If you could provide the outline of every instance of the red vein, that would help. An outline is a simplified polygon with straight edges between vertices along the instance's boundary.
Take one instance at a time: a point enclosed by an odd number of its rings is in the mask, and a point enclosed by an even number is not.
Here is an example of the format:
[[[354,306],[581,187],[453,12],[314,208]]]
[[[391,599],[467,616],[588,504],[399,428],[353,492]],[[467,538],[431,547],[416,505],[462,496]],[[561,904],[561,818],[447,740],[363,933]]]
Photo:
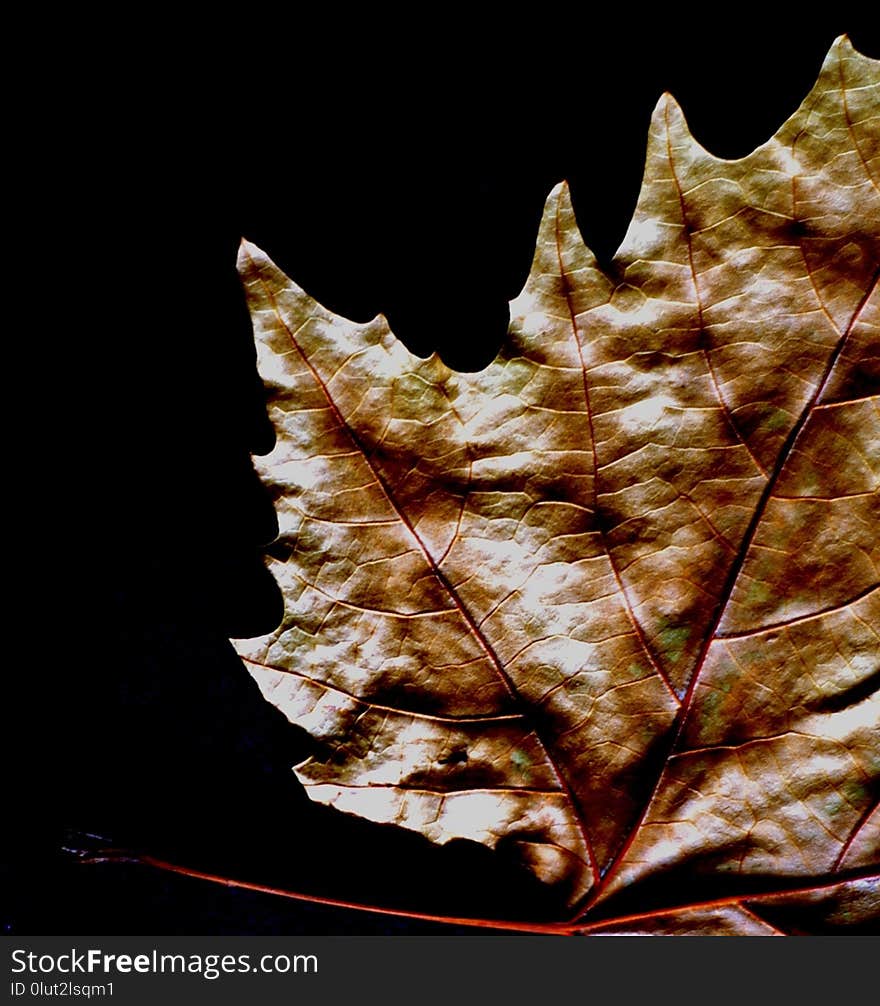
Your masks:
[[[661,918],[687,911],[733,906],[749,911],[746,905],[833,891],[850,883],[868,880],[880,881],[880,874],[868,870],[823,884],[732,896],[611,917],[591,923],[515,920],[493,918],[461,917],[413,911],[401,908],[390,908],[318,895],[241,880],[195,869],[150,855],[128,850],[109,848],[86,854],[79,853],[79,862],[84,865],[113,864],[126,863],[140,865],[229,887],[257,892],[325,906],[395,917],[446,924],[556,935],[588,934],[593,931],[622,925],[631,922]]]
[[[345,783],[338,783],[338,788],[342,790],[371,790],[392,789],[406,792],[430,794],[450,798],[460,795],[463,791],[427,787],[397,783],[363,783],[359,784]],[[544,797],[565,796],[560,789],[543,789],[535,787],[497,786],[468,786],[467,793],[497,793],[519,795],[539,795]],[[306,787],[311,786],[325,786],[325,781],[313,783],[305,783]],[[561,846],[556,846],[564,852],[571,852]]]
[[[849,110],[847,99],[847,91],[843,69],[843,61],[841,57],[840,50],[838,50],[838,69],[842,101],[847,128],[853,143],[854,148],[865,170],[867,177],[876,191],[880,192],[879,188],[867,161],[856,138]]]
[[[757,893],[743,894],[688,904],[687,903],[649,911],[613,917],[579,926],[578,930],[586,933],[592,930],[623,923],[672,915],[678,912],[706,909],[728,906],[744,907],[743,903],[764,902],[798,897],[832,891],[849,883],[865,880],[880,880],[880,874],[865,872],[823,884]]]
[[[812,735],[793,730],[786,730],[776,734],[750,738],[735,744],[718,744],[695,748],[685,749],[669,756],[668,761],[705,754],[709,754],[721,751],[738,751],[753,744],[768,743],[786,737],[793,736],[802,737],[812,740],[820,739]],[[756,817],[750,806],[749,811]]]
[[[704,325],[702,301],[693,256],[692,240],[688,222],[683,191],[675,170],[671,146],[669,123],[669,104],[667,100],[664,112],[666,129],[667,158],[678,197],[686,243],[689,265],[697,307],[699,329],[701,337],[709,338],[709,334]],[[708,349],[702,344],[701,349],[723,414],[735,438],[747,451],[753,463],[761,474],[766,478],[767,473],[752,451],[750,446],[739,430],[721,392]]]
[[[451,551],[455,543],[459,538],[462,520],[470,493],[470,487],[473,476],[473,460],[469,457],[468,464],[468,473],[465,491],[463,492],[455,529],[444,552],[436,562],[439,567],[445,560]],[[468,453],[470,453],[469,444],[468,446]]]
[[[809,264],[802,239],[799,235],[797,246],[804,264],[805,274],[810,283],[817,302],[832,328],[840,336],[840,330],[828,309],[816,283],[815,278]],[[792,219],[797,221],[797,206],[798,202],[797,185],[798,180],[797,175],[792,175],[791,182]]]
[[[752,910],[745,904],[738,904],[739,911],[753,919],[763,926],[772,930],[774,934],[782,936],[790,935],[771,923]]]
[[[254,660],[248,657],[240,656],[244,663],[288,676],[297,677],[323,689],[344,696],[354,702],[371,709],[384,711],[398,716],[459,725],[469,723],[490,723],[525,719],[522,713],[471,715],[458,717],[424,713],[382,705],[356,695],[337,685],[326,682],[318,682],[304,673],[288,668],[280,668]]]
[[[880,806],[880,798],[871,805],[868,808],[859,819],[854,826],[835,861],[831,872],[837,872],[855,840],[860,832]]]
[[[777,629],[785,628],[843,610],[857,603],[872,593],[878,590],[878,584],[872,584],[854,596],[838,604],[801,616],[796,616],[784,621],[766,624],[752,629],[728,633],[716,632],[715,638],[727,640],[759,635]]]
[[[876,395],[865,395],[865,396],[848,399],[836,402],[819,403],[814,408],[815,411],[833,409],[865,403],[869,403],[873,404],[880,396]]]
[[[681,498],[687,500],[709,527],[712,531],[718,540],[732,552],[736,551],[735,547],[719,529],[715,525],[711,519],[698,505],[688,493],[683,493]]]
[[[245,250],[276,316],[290,338],[292,344],[324,395],[336,420],[362,455],[393,510],[419,547],[429,568],[450,597],[478,643],[485,652],[512,699],[525,710],[525,715],[530,721],[528,704],[523,700],[494,649],[444,573],[438,566],[429,550],[396,500],[389,484],[353,429],[349,426],[323,380],[297,341],[294,333],[287,324],[268,284],[245,246]],[[551,746],[544,741],[536,724],[532,723],[532,729],[545,754],[548,762],[569,802],[588,857],[588,865],[594,882],[599,880],[599,871],[586,825],[585,816],[579,801],[552,754]]]
[[[118,853],[114,850],[108,850],[102,853],[102,858],[92,858],[91,862],[125,862],[138,864],[197,879],[220,884],[224,886],[278,896],[326,906],[389,916],[454,925],[459,925],[561,935],[570,935],[577,930],[554,922],[542,923],[448,916],[383,907],[305,893],[252,882],[244,881],[190,868],[148,855]]]
[[[599,470],[587,372],[577,328],[576,318],[571,301],[568,280],[562,260],[559,221],[559,205],[557,200],[555,219],[555,234],[558,265],[565,298],[570,318],[574,340],[580,360],[586,413],[588,423],[593,462],[593,490],[595,511],[599,511],[598,474]],[[603,522],[600,518],[597,522],[599,535],[618,589],[624,601],[626,612],[642,648],[653,668],[677,705],[680,705],[680,700],[667,676],[654,655],[641,626],[636,617],[612,553]]]

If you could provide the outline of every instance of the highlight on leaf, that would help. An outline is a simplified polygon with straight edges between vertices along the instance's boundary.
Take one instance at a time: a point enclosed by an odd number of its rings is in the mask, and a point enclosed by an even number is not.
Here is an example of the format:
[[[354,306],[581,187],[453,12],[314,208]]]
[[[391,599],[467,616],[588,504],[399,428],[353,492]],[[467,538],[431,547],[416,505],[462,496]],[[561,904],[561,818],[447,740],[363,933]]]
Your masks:
[[[510,331],[495,360],[479,373],[452,372],[437,356],[416,358],[395,338],[382,317],[360,325],[328,313],[246,240],[239,258],[277,441],[272,454],[254,461],[275,502],[283,559],[268,560],[287,602],[276,631],[234,644],[267,699],[316,740],[316,752],[294,770],[312,799],[375,822],[412,829],[439,843],[461,838],[504,849],[558,893],[567,932],[786,933],[794,910],[827,926],[863,925],[880,914],[880,591],[880,296],[880,113],[878,64],[837,40],[810,95],[774,136],[742,160],[720,160],[696,144],[674,99],[664,94],[652,117],[643,185],[629,232],[607,271],[581,240],[565,183],[548,196],[529,279],[510,309]],[[681,879],[700,882],[700,903],[680,902]]]

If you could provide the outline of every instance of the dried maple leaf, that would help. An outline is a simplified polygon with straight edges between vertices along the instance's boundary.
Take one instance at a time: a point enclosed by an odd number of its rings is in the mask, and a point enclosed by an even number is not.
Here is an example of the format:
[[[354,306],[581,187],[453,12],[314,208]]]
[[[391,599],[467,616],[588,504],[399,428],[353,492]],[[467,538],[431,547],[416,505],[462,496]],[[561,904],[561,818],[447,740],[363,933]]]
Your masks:
[[[479,373],[453,373],[438,357],[416,358],[391,334],[383,317],[358,325],[326,312],[248,242],[239,255],[278,444],[257,466],[276,503],[280,533],[271,567],[287,598],[278,630],[235,645],[268,700],[317,739],[317,751],[295,770],[312,799],[371,820],[416,830],[438,843],[458,838],[507,847],[570,905],[569,931],[767,933],[785,930],[793,911],[828,926],[866,923],[880,911],[880,742],[878,688],[880,604],[880,375],[878,66],[839,39],[800,110],[768,142],[740,161],[719,160],[692,140],[679,107],[665,95],[653,115],[643,186],[632,225],[607,273],[581,241],[565,184],[547,199],[530,277],[512,306],[510,332],[495,361]]]

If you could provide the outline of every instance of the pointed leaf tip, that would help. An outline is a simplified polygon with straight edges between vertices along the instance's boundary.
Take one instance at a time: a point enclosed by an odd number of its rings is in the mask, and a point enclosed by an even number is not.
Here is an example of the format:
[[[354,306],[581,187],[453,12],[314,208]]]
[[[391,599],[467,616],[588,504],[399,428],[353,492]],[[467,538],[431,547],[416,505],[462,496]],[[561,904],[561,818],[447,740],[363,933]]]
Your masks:
[[[573,214],[573,207],[570,187],[567,180],[562,180],[555,188],[557,206],[560,213],[569,214]]]
[[[545,206],[555,205],[563,199],[567,197],[569,190],[568,182],[563,179],[556,183],[549,192],[545,202]]]
[[[664,91],[657,103],[652,114],[652,119],[660,121],[665,126],[670,126],[674,124],[682,124],[687,131],[686,121],[682,107],[670,91]]]
[[[836,37],[831,45],[827,54],[823,62],[823,70],[829,65],[835,63],[844,58],[860,57],[865,58],[853,45],[849,35],[845,33]]]
[[[246,237],[242,236],[239,245],[237,256],[239,267],[244,263],[248,261],[256,258],[262,254],[260,249],[250,241]]]
[[[578,248],[592,256],[584,244],[574,211],[569,184],[566,180],[562,180],[553,187],[545,200],[539,232],[547,238],[552,234],[559,236],[565,235],[571,248]]]

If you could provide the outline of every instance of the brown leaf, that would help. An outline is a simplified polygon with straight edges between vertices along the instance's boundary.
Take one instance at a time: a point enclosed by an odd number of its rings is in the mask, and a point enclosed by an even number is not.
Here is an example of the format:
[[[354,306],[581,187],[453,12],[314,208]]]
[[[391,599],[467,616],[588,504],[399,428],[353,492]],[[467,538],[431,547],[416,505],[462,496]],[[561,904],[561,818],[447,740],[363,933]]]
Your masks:
[[[695,143],[673,98],[663,96],[652,118],[644,183],[631,227],[608,272],[581,241],[565,184],[548,196],[530,277],[511,307],[510,332],[495,361],[478,373],[453,373],[438,357],[416,358],[396,339],[381,316],[363,326],[332,315],[296,286],[255,246],[243,242],[240,259],[278,444],[257,466],[276,503],[282,555],[270,565],[287,598],[283,622],[273,634],[235,644],[266,697],[318,741],[318,752],[295,769],[313,799],[349,813],[419,831],[436,843],[461,838],[507,848],[563,897],[586,931],[775,933],[795,904],[834,925],[863,924],[878,913],[880,738],[878,727],[880,512],[880,234],[878,66],[841,39],[832,47],[813,92],[774,137],[742,160],[721,161]]]

